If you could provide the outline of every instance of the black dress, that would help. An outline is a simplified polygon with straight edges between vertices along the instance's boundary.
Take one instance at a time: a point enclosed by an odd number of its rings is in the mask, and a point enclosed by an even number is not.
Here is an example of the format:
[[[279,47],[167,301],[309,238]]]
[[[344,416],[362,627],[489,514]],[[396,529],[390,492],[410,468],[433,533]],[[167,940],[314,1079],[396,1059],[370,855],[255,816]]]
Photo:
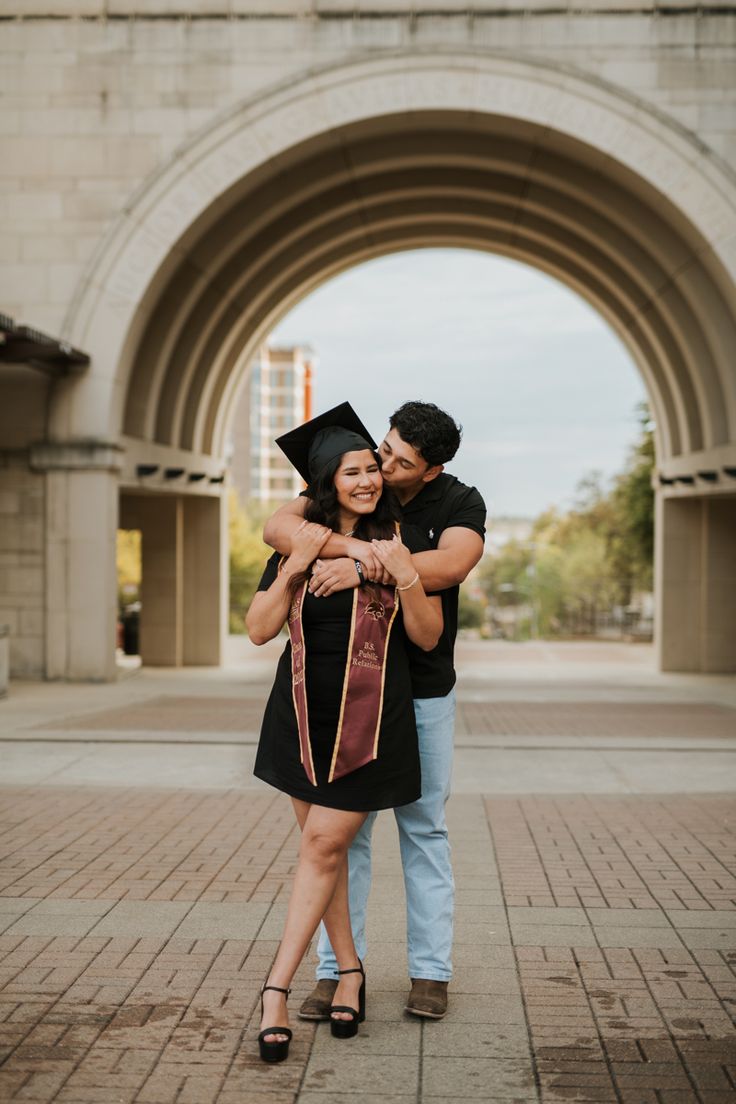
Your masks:
[[[298,730],[292,694],[291,655],[290,641],[279,659],[275,681],[264,714],[254,769],[255,776],[293,797],[321,806],[352,811],[370,811],[408,804],[421,796],[419,757],[406,638],[400,608],[390,634],[387,652],[384,697],[377,758],[343,777],[327,782],[338,724],[354,594],[349,590],[318,599],[306,591],[301,618],[306,646],[306,687],[310,736],[317,786],[310,784],[300,759]],[[422,534],[409,527],[401,527],[402,541],[414,552],[429,548]],[[276,553],[269,559],[258,589],[266,591],[276,577],[280,557]]]

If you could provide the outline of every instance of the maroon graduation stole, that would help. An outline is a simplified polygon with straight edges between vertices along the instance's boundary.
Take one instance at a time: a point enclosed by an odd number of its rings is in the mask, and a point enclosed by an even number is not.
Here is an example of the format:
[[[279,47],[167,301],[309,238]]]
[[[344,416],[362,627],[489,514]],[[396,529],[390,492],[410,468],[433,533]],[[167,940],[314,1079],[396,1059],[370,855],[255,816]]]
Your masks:
[[[347,660],[344,674],[341,707],[329,774],[328,783],[344,776],[377,758],[379,733],[383,706],[387,651],[390,634],[399,606],[396,588],[373,584],[369,589],[356,588],[353,592],[353,603]],[[292,653],[292,691],[299,735],[300,757],[309,781],[317,785],[310,743],[305,676],[305,645],[302,621],[302,608],[308,584],[306,580],[292,602],[288,617],[288,624]]]

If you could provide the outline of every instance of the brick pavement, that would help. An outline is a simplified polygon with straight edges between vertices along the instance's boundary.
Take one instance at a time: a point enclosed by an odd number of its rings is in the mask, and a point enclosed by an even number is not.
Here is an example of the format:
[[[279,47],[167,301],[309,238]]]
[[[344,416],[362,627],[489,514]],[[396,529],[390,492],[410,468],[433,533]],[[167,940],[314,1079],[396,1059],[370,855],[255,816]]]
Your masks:
[[[356,1094],[359,1104],[369,1104],[372,1095],[358,1090],[379,1077],[382,1100],[566,1100],[722,1104],[736,1094],[736,899],[733,801],[725,797],[492,798],[457,801],[452,808],[459,899],[453,1015],[439,1025],[401,1021],[405,971],[401,928],[390,900],[398,878],[390,817],[383,818],[371,964],[371,1018],[347,1052],[323,1028],[298,1023],[291,1061],[275,1069],[263,1067],[254,1056],[257,991],[274,951],[297,841],[285,800],[266,794],[81,789],[71,787],[44,793],[7,789],[3,795],[0,967],[3,1062],[0,1097],[8,1100],[149,1102],[153,1104],[239,1100],[322,1103]],[[293,1001],[299,1001],[310,985],[311,967],[302,967]]]
[[[287,801],[265,788],[193,789],[130,784],[116,785],[23,785],[0,789],[0,1100],[100,1104],[344,1104],[461,1104],[476,1100],[542,1104],[565,1101],[629,1104],[736,1104],[736,804],[731,793],[526,793],[520,767],[517,793],[462,793],[449,806],[457,886],[457,917],[451,1015],[438,1024],[405,1017],[406,963],[397,840],[391,814],[380,816],[376,831],[374,892],[371,899],[368,1021],[350,1043],[333,1040],[326,1027],[297,1022],[289,1062],[268,1068],[256,1059],[257,993],[275,951],[298,842]],[[473,731],[512,729],[563,732],[571,703],[517,699],[507,714],[489,693],[475,717]],[[265,688],[214,687],[189,709],[193,730],[230,731],[236,699],[255,698]],[[87,731],[95,733],[101,715],[123,718],[136,738],[147,739],[164,713],[171,718],[187,696],[171,689],[178,706],[159,693],[137,704],[139,732],[127,706],[88,711]],[[614,737],[632,715],[642,734],[669,723],[664,713],[640,708],[623,690],[610,729]],[[697,744],[704,720],[720,725],[727,710],[702,701],[683,728]],[[312,964],[303,964],[290,1005],[295,1008],[311,985]],[[576,753],[569,755],[570,777],[576,777]]]

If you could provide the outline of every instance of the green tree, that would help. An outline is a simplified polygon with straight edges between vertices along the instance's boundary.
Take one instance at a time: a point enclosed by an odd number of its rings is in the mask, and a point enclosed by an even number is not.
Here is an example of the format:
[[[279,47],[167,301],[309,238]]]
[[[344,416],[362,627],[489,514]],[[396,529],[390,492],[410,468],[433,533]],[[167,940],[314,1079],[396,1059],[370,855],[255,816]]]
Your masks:
[[[118,606],[121,611],[126,605],[138,599],[140,593],[141,577],[141,532],[137,530],[118,530],[116,542],[117,575],[118,589]]]
[[[229,594],[230,613],[229,618],[230,632],[239,634],[246,633],[244,619],[268,558],[272,550],[265,545],[261,537],[261,522],[251,517],[241,504],[235,491],[230,491],[228,498],[230,583]]]
[[[510,541],[496,554],[487,556],[478,570],[478,579],[487,596],[492,611],[510,606],[531,607],[531,618],[540,636],[595,631],[597,615],[630,603],[634,590],[651,590],[653,569],[654,495],[651,482],[654,459],[653,427],[645,403],[639,408],[640,438],[631,452],[624,469],[607,489],[599,472],[587,473],[578,484],[574,506],[564,514],[552,508],[539,515],[533,524],[529,542]],[[521,621],[516,630],[525,632]]]
[[[595,631],[596,615],[609,609],[619,600],[619,589],[608,554],[606,539],[603,533],[581,527],[565,548],[561,566],[561,577],[563,588],[563,601],[568,630],[588,632]]]
[[[632,592],[636,590],[650,591],[653,583],[654,531],[654,493],[652,478],[655,462],[654,433],[648,407],[643,403],[639,406],[640,438],[630,455],[625,470],[616,480],[611,496],[617,520],[617,528],[612,540],[611,556],[620,577],[625,580],[627,590],[626,601],[630,601]]]
[[[458,615],[458,629],[481,629],[484,623],[485,606],[483,602],[469,594],[465,586],[461,586],[459,592]]]

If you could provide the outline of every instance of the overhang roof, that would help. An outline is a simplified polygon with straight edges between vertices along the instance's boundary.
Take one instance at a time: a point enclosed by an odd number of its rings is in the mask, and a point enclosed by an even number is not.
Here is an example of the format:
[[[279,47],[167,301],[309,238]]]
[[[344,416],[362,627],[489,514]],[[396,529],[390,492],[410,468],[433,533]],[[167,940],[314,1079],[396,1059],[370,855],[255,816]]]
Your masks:
[[[0,363],[24,363],[54,377],[59,377],[82,372],[90,363],[90,356],[66,343],[25,325],[17,325],[13,319],[6,315],[0,313]]]

